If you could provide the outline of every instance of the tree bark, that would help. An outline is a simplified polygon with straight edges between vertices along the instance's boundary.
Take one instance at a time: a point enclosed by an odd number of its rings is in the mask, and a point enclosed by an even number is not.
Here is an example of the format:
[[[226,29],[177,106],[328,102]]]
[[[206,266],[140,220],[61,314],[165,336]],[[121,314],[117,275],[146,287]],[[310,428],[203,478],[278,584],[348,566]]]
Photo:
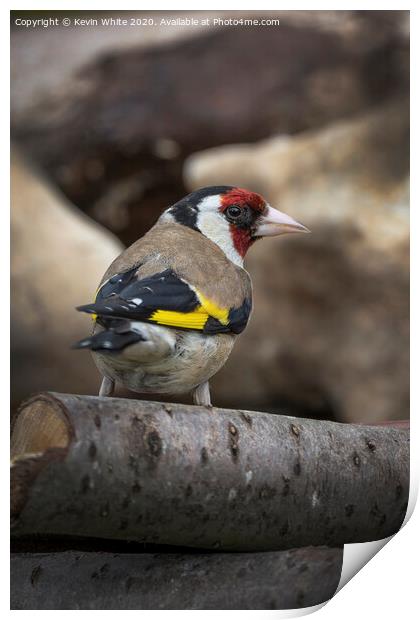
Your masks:
[[[127,553],[123,554],[71,551],[56,553],[26,554],[13,554],[11,564],[11,609],[290,609],[311,606],[327,601],[333,596],[339,583],[342,566],[342,549],[318,548],[298,549],[280,552],[232,554],[226,553],[174,554]]]
[[[399,530],[405,516],[409,487],[409,429],[342,424],[259,413],[121,399],[46,393],[30,400],[22,406],[14,425],[12,440],[12,530],[15,536],[35,534],[87,536],[223,550],[274,550],[313,545],[339,546],[345,543],[383,539]]]

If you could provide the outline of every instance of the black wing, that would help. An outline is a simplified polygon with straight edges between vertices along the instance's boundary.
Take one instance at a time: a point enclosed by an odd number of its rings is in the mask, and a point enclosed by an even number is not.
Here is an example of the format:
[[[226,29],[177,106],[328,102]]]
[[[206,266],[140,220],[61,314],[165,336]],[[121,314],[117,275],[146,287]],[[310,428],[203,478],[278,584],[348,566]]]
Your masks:
[[[168,269],[152,276],[140,279],[136,276],[137,267],[126,272],[115,275],[100,287],[94,304],[80,306],[78,310],[96,315],[98,322],[106,326],[109,319],[115,318],[156,323],[176,328],[197,330],[207,334],[228,333],[240,333],[246,326],[251,309],[251,301],[246,298],[240,308],[222,308],[207,298],[188,283],[177,276],[173,270]]]

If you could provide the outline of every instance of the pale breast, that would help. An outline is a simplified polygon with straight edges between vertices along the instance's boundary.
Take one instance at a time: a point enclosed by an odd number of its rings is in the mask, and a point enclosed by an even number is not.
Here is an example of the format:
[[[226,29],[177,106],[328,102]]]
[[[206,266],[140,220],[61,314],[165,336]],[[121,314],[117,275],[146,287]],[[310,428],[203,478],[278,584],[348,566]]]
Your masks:
[[[141,348],[141,343],[127,347],[124,351],[118,354],[105,354],[94,352],[93,357],[101,373],[114,379],[131,390],[146,393],[186,393],[191,391],[198,385],[210,379],[226,362],[232,350],[236,336],[229,334],[220,334],[212,336],[205,336],[198,332],[175,330],[160,326],[152,326],[156,329],[162,330],[162,334],[169,332],[171,336],[175,335],[175,345],[172,352],[159,360],[144,361],[144,356],[140,361],[136,361],[136,352],[133,348],[137,347],[138,357],[142,357]]]

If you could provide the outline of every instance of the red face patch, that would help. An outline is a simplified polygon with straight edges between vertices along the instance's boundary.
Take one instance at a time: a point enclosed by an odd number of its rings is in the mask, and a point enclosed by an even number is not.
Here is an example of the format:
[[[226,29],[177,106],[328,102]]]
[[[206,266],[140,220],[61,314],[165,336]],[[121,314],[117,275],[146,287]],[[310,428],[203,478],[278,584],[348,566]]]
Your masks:
[[[229,207],[236,206],[242,209],[246,207],[249,214],[249,207],[254,213],[252,220],[254,220],[266,209],[266,202],[259,194],[240,188],[235,188],[221,196],[221,205],[220,210],[223,214]],[[252,221],[251,221],[248,226],[234,223],[230,223],[230,232],[234,247],[240,256],[244,257],[249,247],[253,244],[255,240],[252,236]]]
[[[234,247],[241,257],[243,258],[250,247],[256,240],[251,236],[251,232],[247,229],[242,229],[230,224],[230,231]]]
[[[264,211],[266,204],[265,200],[258,194],[241,188],[235,188],[222,195],[221,200],[222,205],[220,210],[224,212],[226,208],[232,205],[237,205],[240,207],[248,205],[260,214]]]

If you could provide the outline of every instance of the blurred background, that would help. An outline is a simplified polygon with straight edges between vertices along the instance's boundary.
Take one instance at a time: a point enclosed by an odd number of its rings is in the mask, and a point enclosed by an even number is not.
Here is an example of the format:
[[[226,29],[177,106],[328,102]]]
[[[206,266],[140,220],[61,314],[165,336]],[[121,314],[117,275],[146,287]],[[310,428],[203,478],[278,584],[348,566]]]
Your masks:
[[[408,417],[409,295],[409,109],[409,12],[397,11],[174,12],[21,12],[12,12],[11,48],[12,198],[12,400],[14,407],[35,391],[48,390],[95,394],[99,386],[99,376],[88,352],[68,350],[71,344],[91,331],[90,319],[75,312],[74,306],[90,301],[107,266],[123,247],[140,237],[169,205],[197,187],[216,184],[239,185],[263,194],[270,203],[308,225],[313,234],[264,241],[253,246],[245,264],[254,281],[254,312],[247,332],[240,338],[226,367],[212,380],[214,404],[355,422],[374,422]],[[98,26],[17,28],[15,19],[52,17],[99,19]],[[278,21],[273,26],[212,26],[213,17],[271,18]],[[102,17],[152,18],[157,25],[134,27],[101,26]],[[160,19],[209,18],[209,26],[159,26]]]

